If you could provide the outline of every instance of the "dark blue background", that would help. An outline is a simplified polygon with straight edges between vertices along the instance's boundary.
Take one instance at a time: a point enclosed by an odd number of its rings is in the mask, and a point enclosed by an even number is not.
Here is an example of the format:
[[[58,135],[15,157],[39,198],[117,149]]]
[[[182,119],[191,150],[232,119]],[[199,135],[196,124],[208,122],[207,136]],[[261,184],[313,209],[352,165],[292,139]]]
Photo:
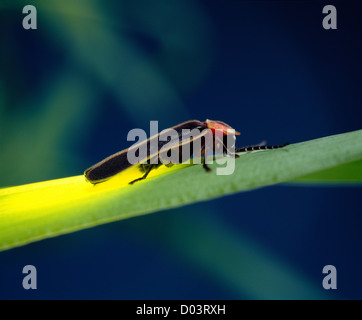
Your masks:
[[[38,7],[38,30],[26,31],[21,28],[21,6],[1,9],[1,56],[2,84],[8,94],[2,117],[11,126],[17,126],[17,122],[45,112],[33,103],[29,110],[23,104],[47,90],[47,86],[62,69],[71,65],[74,78],[80,73],[85,91],[91,95],[88,112],[74,110],[75,116],[84,113],[84,120],[79,126],[64,127],[64,139],[57,145],[65,155],[53,169],[26,175],[6,174],[2,186],[7,186],[81,174],[85,168],[113,153],[127,147],[126,133],[134,127],[149,129],[149,120],[159,120],[160,129],[191,119],[213,119],[225,121],[243,134],[238,139],[238,146],[254,144],[267,139],[268,144],[292,143],[360,129],[362,116],[362,7],[358,1],[176,1],[174,5],[166,1],[157,1],[145,9],[146,1],[136,1],[131,3],[122,2],[104,5],[110,26],[117,36],[125,38],[149,59],[166,80],[173,98],[159,104],[151,102],[141,113],[136,104],[120,99],[117,88],[102,80],[90,64],[83,64],[72,55],[72,50],[78,50],[74,43],[66,42],[61,31],[54,31],[44,19],[53,12]],[[176,209],[121,221],[35,243],[0,253],[0,299],[196,299],[303,298],[362,299],[361,222],[361,187],[294,187],[281,185],[225,197]],[[325,291],[322,287],[322,267],[329,264],[336,266],[338,273],[338,290]],[[26,291],[22,287],[22,267],[31,263],[38,269],[38,289]],[[338,12],[338,30],[322,29],[322,7],[327,4],[334,4]],[[289,272],[309,290],[289,291],[286,277],[275,287],[276,269],[283,275]],[[137,93],[147,99],[148,78],[139,77]],[[262,260],[248,260],[247,251],[263,256]],[[155,37],[150,26],[164,30],[160,37]],[[125,27],[122,18],[126,17],[130,27]],[[89,50],[89,57],[97,56],[97,52]],[[159,21],[147,26],[144,21]],[[117,59],[108,63],[117,67]],[[220,246],[212,245],[216,238]]]

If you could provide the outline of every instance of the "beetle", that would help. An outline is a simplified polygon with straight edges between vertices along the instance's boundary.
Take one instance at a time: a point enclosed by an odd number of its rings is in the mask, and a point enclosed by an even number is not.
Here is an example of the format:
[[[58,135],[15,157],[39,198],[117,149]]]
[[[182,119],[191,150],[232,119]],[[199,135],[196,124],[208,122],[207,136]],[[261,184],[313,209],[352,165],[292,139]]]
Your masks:
[[[240,157],[237,153],[262,150],[282,148],[290,143],[286,143],[272,146],[259,145],[237,148],[233,144],[228,150],[227,143],[227,139],[232,135],[235,142],[235,135],[241,134],[235,131],[232,127],[221,121],[210,120],[208,119],[204,122],[194,120],[188,121],[162,131],[146,140],[135,145],[128,149],[121,151],[110,156],[87,169],[84,173],[86,180],[93,184],[101,183],[109,179],[115,175],[134,165],[128,161],[127,154],[130,150],[145,148],[147,151],[146,156],[142,158],[138,164],[140,171],[144,174],[139,178],[128,183],[132,184],[138,181],[146,179],[151,170],[156,168],[162,165],[162,160],[172,149],[179,148],[179,163],[192,158],[196,153],[196,148],[194,149],[196,142],[200,143],[201,149],[198,154],[203,157],[202,162],[203,167],[207,172],[212,171],[206,162],[206,155],[209,149],[217,145],[222,148],[223,153],[236,158]],[[169,136],[172,128],[177,134],[179,139],[161,139]],[[190,152],[186,159],[182,158],[184,148],[186,144],[189,144]],[[185,134],[185,130],[189,131],[195,129],[199,130],[197,136],[192,136]],[[150,147],[156,143],[158,147],[156,151]],[[165,150],[162,148],[168,143],[169,148]],[[215,134],[216,131],[221,132],[222,136]],[[175,163],[168,163],[167,166],[171,166]],[[233,154],[230,149],[235,149]]]

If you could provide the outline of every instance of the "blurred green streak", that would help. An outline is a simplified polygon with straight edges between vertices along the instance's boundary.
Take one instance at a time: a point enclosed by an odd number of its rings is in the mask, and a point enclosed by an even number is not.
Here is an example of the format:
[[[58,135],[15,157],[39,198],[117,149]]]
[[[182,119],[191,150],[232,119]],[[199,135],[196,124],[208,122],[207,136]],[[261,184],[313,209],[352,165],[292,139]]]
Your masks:
[[[93,74],[107,87],[111,88],[121,108],[134,120],[145,119],[166,119],[176,123],[181,119],[188,119],[189,117],[171,80],[159,65],[176,48],[176,57],[180,58],[185,55],[193,60],[194,64],[189,65],[181,59],[172,61],[177,70],[186,69],[193,73],[186,75],[182,81],[186,83],[191,79],[192,84],[205,69],[205,61],[210,59],[202,59],[200,52],[207,52],[203,48],[204,28],[193,28],[192,23],[202,24],[197,14],[191,21],[185,10],[181,10],[184,2],[180,1],[174,2],[172,6],[160,6],[166,1],[154,1],[151,7],[148,2],[143,2],[144,6],[130,5],[119,5],[125,10],[117,9],[117,20],[112,19],[112,14],[106,11],[107,5],[98,1],[75,2],[75,1],[39,2],[39,11],[45,11],[48,24],[56,38],[61,44],[79,64],[84,66]],[[159,47],[153,55],[145,52],[133,39],[132,33],[141,32],[152,39]],[[155,10],[159,8],[156,15],[150,14],[149,9]],[[177,15],[182,14],[189,19],[180,19]],[[191,3],[187,1],[189,9],[194,9]],[[111,22],[116,22],[116,26],[110,24],[109,17]],[[168,24],[162,23],[166,19]],[[136,24],[132,22],[135,18]]]
[[[3,79],[1,77],[0,79],[0,127],[1,128],[3,127],[4,123],[5,122],[3,118],[3,114],[6,104],[6,100],[5,91],[3,83]],[[0,135],[0,139],[2,139],[2,134],[3,134],[1,129],[0,128]]]
[[[76,141],[81,134],[78,128],[84,128],[88,118],[92,114],[91,109],[92,102],[96,99],[95,92],[85,85],[83,76],[74,73],[66,69],[62,74],[58,74],[44,89],[34,100],[27,102],[23,109],[27,112],[15,113],[13,117],[8,116],[1,129],[2,134],[0,160],[2,164],[0,170],[2,186],[27,183],[49,179],[49,177],[59,177],[68,173],[67,168],[72,166],[70,162],[76,161],[76,157],[69,157],[69,152],[65,152],[61,144],[67,141]]]
[[[165,223],[165,214],[157,227],[157,233],[147,225],[143,225],[142,230],[147,234],[152,234],[156,239],[160,236],[168,239],[167,244],[175,253],[179,259],[185,260],[201,273],[209,277],[211,281],[232,292],[236,299],[327,299],[332,297],[325,294],[321,281],[314,282],[295,266],[289,264],[280,257],[273,254],[271,249],[265,245],[261,246],[258,242],[235,230],[230,226],[223,223],[216,215],[211,205],[205,203],[205,209],[208,214],[204,218],[196,215],[192,220],[170,215]],[[188,211],[194,210],[190,206]],[[321,270],[316,271],[321,274]],[[136,228],[141,227],[137,224]]]

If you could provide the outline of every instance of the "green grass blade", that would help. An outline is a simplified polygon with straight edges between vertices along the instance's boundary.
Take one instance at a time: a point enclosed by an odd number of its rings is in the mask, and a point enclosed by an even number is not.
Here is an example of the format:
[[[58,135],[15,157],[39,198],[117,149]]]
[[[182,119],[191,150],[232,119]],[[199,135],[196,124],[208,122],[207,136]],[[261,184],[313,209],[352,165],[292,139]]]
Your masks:
[[[216,176],[216,164],[211,165],[212,173],[206,173],[200,165],[187,166],[181,165],[170,168],[162,167],[151,172],[149,179],[130,186],[128,182],[140,174],[133,168],[105,182],[94,186],[86,182],[83,176],[79,176],[2,189],[0,191],[0,250],[8,249],[38,240],[98,225],[104,223],[136,216],[230,194],[297,179],[302,176],[362,159],[362,130],[347,133],[290,145],[282,149],[256,152],[244,154],[236,161],[234,174],[226,176]]]
[[[362,185],[362,159],[350,162],[342,165],[327,169],[315,172],[298,178],[293,181],[301,184],[325,184]]]

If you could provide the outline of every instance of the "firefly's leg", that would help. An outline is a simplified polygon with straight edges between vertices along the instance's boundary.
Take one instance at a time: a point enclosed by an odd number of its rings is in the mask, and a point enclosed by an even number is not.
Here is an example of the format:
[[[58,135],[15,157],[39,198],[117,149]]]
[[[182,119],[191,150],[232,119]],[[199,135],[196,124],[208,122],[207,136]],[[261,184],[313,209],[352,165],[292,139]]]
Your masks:
[[[224,142],[223,145],[223,152],[227,154],[229,156],[233,158],[239,158],[240,156],[234,153],[232,153],[228,150],[227,146],[225,146]],[[236,153],[236,148],[235,151]]]
[[[132,184],[136,182],[141,180],[146,179],[146,178],[154,166],[154,164],[150,164],[147,170],[144,175],[140,178],[134,180],[128,183],[131,184]]]
[[[203,168],[208,172],[212,171],[210,167],[206,164],[206,157],[204,157],[203,160]]]
[[[218,138],[215,142],[215,146],[218,150],[221,145],[222,145],[222,153],[225,154],[225,153],[229,156],[233,158],[239,158],[239,155],[235,154],[236,153],[231,153],[229,149],[227,147],[223,141],[223,139]]]
[[[206,164],[207,150],[206,144],[202,149],[201,155],[202,154],[204,155],[202,165],[203,163],[203,169],[204,167],[205,171],[210,172],[213,170]]]
[[[231,153],[223,143],[223,149],[226,154],[227,152],[227,155],[233,158],[239,158],[240,156],[234,153]],[[237,152],[236,150],[235,148],[235,152]]]

